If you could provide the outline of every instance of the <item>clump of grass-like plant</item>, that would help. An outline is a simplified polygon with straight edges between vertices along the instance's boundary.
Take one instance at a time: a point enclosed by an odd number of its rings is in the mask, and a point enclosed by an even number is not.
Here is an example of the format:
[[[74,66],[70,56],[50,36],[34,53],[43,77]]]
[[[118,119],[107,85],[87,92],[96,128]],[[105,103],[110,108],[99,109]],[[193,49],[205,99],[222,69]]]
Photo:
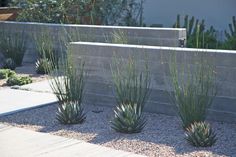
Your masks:
[[[61,59],[58,63],[58,67],[53,70],[51,70],[50,74],[52,78],[50,82],[51,87],[57,97],[59,102],[57,114],[57,119],[60,123],[65,124],[79,124],[83,123],[86,118],[83,108],[82,102],[83,100],[84,91],[85,79],[84,62],[83,62],[79,65],[79,69],[75,67],[76,66],[72,63],[70,55],[67,57],[62,57],[65,59]]]
[[[128,44],[128,39],[127,34],[124,34],[126,33],[120,30],[116,31],[115,31],[111,33],[111,42],[117,44]]]
[[[196,122],[192,124],[191,123],[190,128],[189,126],[186,130],[185,136],[186,134],[186,139],[188,142],[190,144],[196,147],[209,147],[214,145],[215,144],[217,140],[216,135],[212,128],[211,128],[210,124],[209,124],[205,122]]]
[[[114,59],[112,66],[112,73],[114,85],[115,92],[116,94],[117,106],[115,110],[115,116],[111,123],[113,129],[118,132],[127,133],[135,133],[140,132],[144,127],[146,123],[145,119],[142,115],[142,113],[150,92],[150,78],[147,61],[144,67],[144,72],[139,72],[135,60],[131,56],[125,64],[124,61],[119,61],[118,59]]]
[[[182,121],[183,128],[187,128],[195,122],[201,122],[205,121],[209,107],[210,107],[216,94],[216,84],[214,68],[212,64],[203,60],[201,55],[200,62],[194,64],[192,68],[187,65],[179,67],[176,62],[176,58],[172,59],[170,66],[171,77],[173,89],[173,93],[171,93],[171,97],[178,110],[178,113]],[[183,70],[177,70],[181,68]]]
[[[52,64],[50,60],[46,58],[42,58],[44,59],[38,59],[35,64],[36,72],[38,74],[48,74],[48,66],[49,68]]]
[[[3,29],[1,30],[0,31],[0,50],[4,56],[6,58],[10,58],[15,62],[16,66],[20,66],[22,63],[23,59],[26,49],[26,43],[24,31],[18,32],[20,31],[15,32],[9,31],[11,30]]]
[[[53,70],[56,66],[58,64],[58,60],[59,56],[58,57],[57,51],[54,46],[55,37],[51,35],[49,31],[44,30],[44,31],[39,32],[38,34],[34,36],[34,39],[36,47],[36,51],[38,55],[38,58],[35,64],[36,64],[36,72],[39,74],[48,74],[49,72],[47,67],[52,67],[49,69]]]

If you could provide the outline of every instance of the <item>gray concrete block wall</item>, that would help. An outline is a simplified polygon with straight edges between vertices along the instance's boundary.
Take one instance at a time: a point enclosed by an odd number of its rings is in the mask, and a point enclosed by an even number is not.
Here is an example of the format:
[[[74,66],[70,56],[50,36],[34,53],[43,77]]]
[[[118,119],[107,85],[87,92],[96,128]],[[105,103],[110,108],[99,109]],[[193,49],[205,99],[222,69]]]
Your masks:
[[[216,50],[199,49],[179,48],[149,46],[127,45],[123,45],[99,43],[79,42],[71,43],[72,54],[74,61],[78,65],[82,57],[86,64],[86,70],[88,71],[89,75],[87,83],[87,103],[91,103],[97,105],[109,105],[113,106],[116,105],[114,97],[114,92],[112,86],[112,77],[110,67],[114,53],[119,57],[126,58],[130,55],[134,55],[141,71],[145,56],[148,56],[149,66],[151,73],[152,86],[151,84],[152,92],[146,110],[151,112],[168,114],[172,115],[176,114],[174,107],[170,100],[168,94],[171,90],[169,69],[170,57],[174,54],[176,54],[177,64],[183,63],[187,66],[193,66],[192,63],[201,57],[205,58],[209,62],[213,62],[216,67],[216,72],[218,87],[218,91],[217,96],[209,112],[209,118],[220,121],[236,122],[236,79],[235,75],[236,63],[236,51]]]
[[[128,35],[129,44],[144,45],[162,46],[177,47],[179,46],[179,39],[186,39],[186,30],[181,28],[159,28],[137,27],[133,27],[111,26],[107,26],[85,25],[69,25],[57,24],[35,23],[14,22],[6,21],[0,21],[0,30],[6,29],[12,32],[16,31],[20,31],[24,30],[26,34],[28,40],[27,45],[27,51],[25,55],[24,62],[28,63],[30,62],[34,62],[36,58],[33,40],[32,38],[33,34],[41,33],[39,31],[46,31],[50,32],[52,36],[55,36],[55,39],[59,39],[67,33],[73,33],[71,34],[79,33],[80,37],[79,41],[100,42],[107,42],[106,40],[111,38],[111,34],[115,31],[121,31]]]

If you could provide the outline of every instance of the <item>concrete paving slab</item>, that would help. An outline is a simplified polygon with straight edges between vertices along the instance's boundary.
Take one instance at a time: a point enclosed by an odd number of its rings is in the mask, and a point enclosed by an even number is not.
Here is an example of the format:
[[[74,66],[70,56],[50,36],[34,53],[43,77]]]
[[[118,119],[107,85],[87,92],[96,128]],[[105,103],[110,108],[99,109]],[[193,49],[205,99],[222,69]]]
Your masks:
[[[70,139],[63,137],[42,133],[32,131],[14,127],[2,125],[0,123],[0,128],[6,128],[0,130],[0,147],[1,157],[26,157],[24,156],[31,157],[76,157],[80,156],[85,157],[129,157],[144,157],[144,156],[122,151],[116,150],[109,148],[93,144],[87,143],[86,142],[74,139]]]
[[[55,95],[50,93],[44,93],[28,91],[23,90],[9,89],[3,89],[1,90],[0,91],[0,116],[2,116],[15,113],[24,110],[39,107],[57,102],[57,99]]]
[[[38,82],[25,85],[18,87],[19,89],[31,91],[40,92],[53,93],[52,89],[51,88],[48,80],[44,80],[46,81],[42,81]]]

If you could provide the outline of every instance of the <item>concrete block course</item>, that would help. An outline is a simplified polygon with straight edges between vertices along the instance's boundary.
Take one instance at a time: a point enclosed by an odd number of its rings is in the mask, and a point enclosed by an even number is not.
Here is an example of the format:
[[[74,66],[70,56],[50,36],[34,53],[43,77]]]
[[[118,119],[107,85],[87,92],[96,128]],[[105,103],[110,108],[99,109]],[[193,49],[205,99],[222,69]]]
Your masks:
[[[86,69],[89,73],[89,79],[87,89],[89,96],[87,101],[94,104],[99,104],[116,105],[114,98],[114,93],[112,85],[111,65],[114,55],[126,59],[132,54],[138,63],[138,67],[141,71],[144,63],[144,58],[147,56],[150,69],[152,82],[151,86],[152,92],[146,110],[157,113],[162,113],[174,115],[175,114],[174,107],[169,98],[168,93],[171,89],[170,82],[169,65],[171,61],[171,56],[176,55],[177,60],[177,64],[183,64],[192,68],[194,68],[193,63],[202,58],[206,59],[208,63],[212,62],[215,66],[215,71],[217,76],[218,90],[217,96],[210,110],[210,114],[209,118],[220,121],[236,122],[236,84],[235,80],[236,58],[236,51],[218,50],[196,49],[178,48],[151,46],[129,45],[110,44],[102,43],[74,42],[70,45],[72,52],[73,60],[78,65],[82,57],[86,62]]]
[[[59,24],[35,23],[24,22],[20,22],[0,21],[0,29],[2,30],[6,29],[12,32],[19,32],[23,31],[26,33],[27,43],[27,49],[24,60],[27,63],[34,62],[36,58],[36,55],[33,40],[33,36],[40,33],[42,31],[46,31],[57,39],[63,38],[66,34],[70,33],[74,35],[74,36],[78,35],[79,36],[77,41],[102,42],[109,42],[112,37],[112,33],[119,31],[124,32],[127,36],[129,44],[144,45],[167,46],[179,47],[179,39],[186,39],[186,30],[182,28],[161,28],[139,27],[133,27],[111,26],[107,26],[85,25],[81,25]],[[55,43],[56,46],[59,43]]]

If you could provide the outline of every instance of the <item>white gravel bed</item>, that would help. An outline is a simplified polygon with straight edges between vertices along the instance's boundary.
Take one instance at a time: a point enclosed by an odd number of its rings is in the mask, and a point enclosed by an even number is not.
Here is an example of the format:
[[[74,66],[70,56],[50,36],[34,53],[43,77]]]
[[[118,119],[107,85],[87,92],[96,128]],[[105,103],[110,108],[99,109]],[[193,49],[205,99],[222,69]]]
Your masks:
[[[110,127],[109,121],[112,119],[113,113],[112,108],[101,106],[99,107],[91,105],[86,105],[87,118],[84,124],[80,125],[61,125],[55,120],[56,104],[54,105],[48,106],[41,108],[30,110],[0,118],[0,122],[4,124],[16,126],[41,132],[45,132],[57,135],[83,140],[92,143],[114,148],[116,149],[133,152],[139,154],[146,155],[152,157],[162,157],[183,156],[187,157],[191,156],[198,157],[208,157],[229,156],[236,157],[236,124],[231,124],[216,122],[210,122],[217,134],[218,140],[215,146],[208,148],[196,148],[189,145],[184,138],[184,132],[181,126],[181,124],[177,117],[157,114],[144,113],[148,120],[148,123],[142,133],[134,134],[123,134],[113,131]],[[102,112],[92,112],[93,110]]]

